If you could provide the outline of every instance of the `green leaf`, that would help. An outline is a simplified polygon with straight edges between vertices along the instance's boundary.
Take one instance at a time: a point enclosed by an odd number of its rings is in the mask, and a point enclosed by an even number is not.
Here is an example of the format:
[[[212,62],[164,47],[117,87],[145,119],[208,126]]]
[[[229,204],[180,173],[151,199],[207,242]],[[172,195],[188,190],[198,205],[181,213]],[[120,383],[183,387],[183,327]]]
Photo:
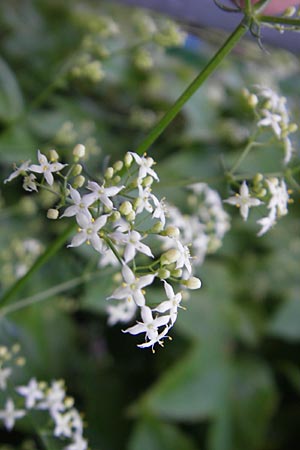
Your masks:
[[[16,78],[14,74],[6,62],[0,57],[0,120],[6,123],[10,122],[20,115],[23,110],[23,101],[22,94],[20,89]]]
[[[196,450],[196,447],[191,440],[175,426],[163,423],[153,418],[148,418],[139,421],[135,427],[129,443],[128,450]]]

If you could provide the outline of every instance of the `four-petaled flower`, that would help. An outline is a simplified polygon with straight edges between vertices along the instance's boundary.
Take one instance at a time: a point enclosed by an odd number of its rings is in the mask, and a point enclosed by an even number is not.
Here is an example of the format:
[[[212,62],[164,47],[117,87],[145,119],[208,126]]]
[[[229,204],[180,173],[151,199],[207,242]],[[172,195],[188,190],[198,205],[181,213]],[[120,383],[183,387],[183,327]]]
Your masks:
[[[243,219],[244,220],[246,221],[248,217],[249,209],[251,207],[258,206],[263,203],[259,200],[259,199],[251,197],[249,193],[249,189],[245,180],[243,182],[240,187],[240,193],[225,200],[223,201],[229,204],[234,205],[240,208],[240,212]]]
[[[138,306],[145,306],[145,299],[143,291],[144,287],[152,284],[156,274],[151,274],[140,277],[136,277],[130,268],[125,264],[122,269],[122,273],[124,281],[121,287],[117,288],[109,298],[122,299],[132,298]]]
[[[98,183],[89,181],[87,187],[88,189],[92,191],[91,193],[86,195],[85,197],[87,202],[91,202],[88,204],[91,204],[98,200],[106,206],[109,210],[113,209],[113,203],[110,199],[109,197],[112,197],[118,194],[124,187],[125,186],[113,186],[105,188],[104,185],[99,185]]]
[[[88,207],[93,203],[93,199],[89,198],[88,199],[88,195],[81,197],[79,192],[75,189],[70,186],[70,195],[72,200],[74,204],[66,208],[64,212],[61,217],[71,217],[77,215],[75,216],[82,214],[89,216],[90,214],[88,210]]]
[[[151,167],[153,166],[154,162],[154,160],[150,157],[142,156],[142,157],[138,155],[139,154],[133,152],[129,152],[133,157],[134,158],[136,163],[139,167],[139,171],[138,178],[141,179],[145,178],[147,175],[152,176],[155,180],[159,181],[158,175],[156,173]]]
[[[34,407],[36,403],[37,400],[40,400],[44,398],[44,394],[40,388],[38,383],[37,383],[36,379],[32,378],[29,382],[27,386],[21,386],[15,389],[21,395],[25,397],[25,404],[26,408],[30,409]]]
[[[179,306],[180,308],[180,303],[182,299],[182,295],[180,292],[176,294],[175,294],[173,289],[171,285],[164,281],[164,286],[165,290],[168,300],[163,302],[157,306],[154,310],[155,311],[162,313],[169,311],[170,319],[172,326],[175,322],[177,317],[177,311]]]
[[[77,247],[83,244],[84,242],[91,243],[94,249],[99,252],[102,253],[104,249],[104,245],[98,233],[101,228],[106,224],[108,215],[103,215],[94,220],[91,215],[80,214],[75,217],[79,226],[80,226],[78,234],[75,235],[72,240],[68,247]]]
[[[31,161],[27,161],[23,163],[22,163],[20,167],[15,167],[15,170],[10,174],[8,178],[4,180],[4,184],[6,184],[8,182],[9,182],[14,179],[20,175],[25,175],[26,173],[29,169],[29,165]]]
[[[148,256],[154,258],[150,248],[146,245],[141,242],[142,237],[138,231],[132,230],[134,231],[129,231],[125,234],[118,231],[111,233],[111,237],[119,244],[125,244],[124,259],[126,263],[130,261],[134,258],[137,251],[142,253]]]
[[[14,425],[16,420],[25,416],[26,412],[25,410],[19,410],[15,409],[15,406],[12,400],[13,399],[8,398],[5,405],[5,409],[4,410],[0,410],[0,419],[3,420],[5,426],[7,430],[11,430],[12,429]]]
[[[58,162],[48,162],[47,157],[44,155],[38,150],[38,160],[40,164],[38,165],[33,164],[29,167],[29,171],[30,170],[37,173],[42,173],[44,176],[48,184],[52,186],[54,181],[54,178],[52,174],[54,172],[58,172],[63,169],[66,165],[67,164],[62,164]]]

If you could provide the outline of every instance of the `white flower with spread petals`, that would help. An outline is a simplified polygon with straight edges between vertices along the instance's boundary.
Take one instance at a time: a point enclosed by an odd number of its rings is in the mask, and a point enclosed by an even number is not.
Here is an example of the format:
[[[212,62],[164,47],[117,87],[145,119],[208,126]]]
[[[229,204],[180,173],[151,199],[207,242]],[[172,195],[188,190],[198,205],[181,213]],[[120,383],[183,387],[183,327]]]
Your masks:
[[[75,235],[72,240],[68,247],[77,247],[81,245],[85,242],[90,243],[96,251],[102,253],[106,248],[101,239],[98,233],[101,228],[106,224],[108,215],[103,215],[98,218],[94,220],[91,215],[80,214],[75,217],[80,228],[78,234]]]
[[[156,274],[151,274],[140,277],[136,277],[130,268],[125,264],[122,269],[122,273],[124,281],[121,287],[117,288],[109,298],[121,299],[125,299],[132,298],[138,306],[145,306],[145,299],[143,291],[144,287],[152,284]]]
[[[261,111],[264,117],[256,124],[259,126],[267,127],[271,127],[274,132],[276,136],[280,138],[282,131],[282,127],[281,129],[280,123],[282,120],[282,116],[278,114],[269,111],[269,110],[265,109]]]
[[[261,227],[261,229],[257,234],[259,237],[263,235],[273,227],[276,223],[276,210],[274,207],[270,212],[268,216],[264,217],[263,218],[258,220],[257,222]]]
[[[58,162],[48,162],[47,157],[38,150],[38,160],[40,164],[41,165],[36,165],[34,164],[29,167],[29,170],[36,173],[41,173],[43,174],[46,181],[49,185],[53,185],[54,179],[52,173],[58,172],[63,169],[66,165],[67,164],[62,164]]]
[[[8,398],[6,402],[4,410],[0,410],[0,420],[3,420],[5,426],[7,430],[11,430],[14,426],[16,419],[19,419],[25,416],[26,412],[25,410],[16,410],[13,402],[12,399]]]
[[[163,199],[159,201],[157,198],[157,197],[152,194],[152,198],[155,208],[152,217],[155,218],[159,219],[163,226],[165,226],[166,219],[165,215],[167,211],[167,209]]]
[[[240,193],[236,195],[225,200],[223,201],[229,204],[234,205],[240,208],[240,212],[243,219],[244,220],[246,221],[248,217],[250,207],[258,206],[263,203],[261,201],[257,199],[252,197],[249,193],[249,189],[245,180],[240,187]]]
[[[86,195],[86,201],[91,203],[89,204],[91,204],[98,200],[102,203],[109,209],[113,209],[114,206],[112,201],[111,201],[109,197],[112,197],[118,194],[124,187],[125,186],[113,186],[105,188],[104,185],[99,185],[98,183],[89,181],[87,187],[88,189],[92,191],[92,193]]]
[[[28,175],[24,177],[23,185],[23,189],[29,192],[36,191],[36,192],[38,191],[37,186],[35,181],[36,179],[35,175],[31,173],[31,174]]]
[[[21,386],[16,388],[16,390],[21,396],[25,397],[25,404],[26,408],[30,409],[34,407],[37,401],[42,399],[44,398],[44,394],[40,388],[38,383],[37,383],[36,379],[32,378],[29,382],[27,386]]]
[[[92,199],[88,198],[88,195],[81,197],[79,192],[71,186],[70,187],[70,195],[74,205],[68,206],[62,215],[61,218],[66,217],[71,217],[77,215],[83,214],[87,216],[91,216],[88,210],[88,207],[93,203]]]
[[[167,325],[170,320],[170,315],[161,316],[153,318],[151,309],[147,306],[143,306],[141,309],[141,314],[142,322],[139,322],[135,325],[129,328],[123,332],[128,333],[135,335],[142,333],[145,333],[146,342],[138,346],[142,348],[152,346],[160,340],[162,336],[159,332],[159,328]],[[168,327],[163,331],[164,335],[167,333]]]
[[[176,269],[181,268],[186,268],[189,274],[191,274],[192,270],[190,259],[191,259],[190,252],[190,251],[187,245],[183,245],[179,240],[176,240],[176,245],[179,252],[179,257],[177,258],[176,265]]]
[[[151,188],[149,187],[144,188],[140,185],[138,185],[139,196],[136,200],[136,214],[139,214],[145,210],[151,213],[153,212],[153,207],[150,201],[151,200],[152,200]]]
[[[159,181],[159,178],[155,171],[151,168],[154,164],[154,160],[150,157],[142,156],[142,157],[138,155],[139,154],[133,152],[129,152],[133,157],[134,158],[136,163],[139,167],[139,171],[138,178],[141,179],[145,178],[148,175],[152,176],[155,180]]]
[[[125,245],[124,254],[124,259],[126,263],[132,260],[135,256],[137,251],[146,255],[153,258],[154,257],[149,246],[146,245],[141,242],[142,237],[139,232],[134,230],[129,232],[125,234],[118,231],[111,233],[110,237],[115,241],[117,245]]]
[[[172,326],[175,322],[177,318],[177,313],[182,299],[182,295],[180,292],[176,294],[175,294],[173,289],[171,285],[164,281],[164,287],[168,300],[163,302],[157,306],[154,310],[155,311],[162,313],[169,311],[171,324]]]
[[[20,167],[19,168],[15,166],[15,170],[12,172],[8,178],[4,180],[4,184],[11,181],[16,178],[20,175],[25,175],[26,173],[29,169],[29,165],[31,161],[27,161],[23,163],[22,163]]]
[[[114,325],[119,322],[124,323],[131,321],[134,316],[136,312],[137,308],[136,304],[131,297],[129,297],[124,300],[120,300],[120,302],[116,305],[109,305],[107,308],[108,316],[108,324],[110,325]]]
[[[284,180],[283,179],[279,182],[277,178],[269,180],[266,180],[271,197],[267,207],[272,210],[274,209],[277,210],[277,214],[279,217],[287,214],[288,210],[287,206],[289,201],[289,196],[287,188]]]
[[[63,382],[59,381],[52,381],[51,386],[45,394],[42,402],[38,404],[38,409],[49,410],[52,417],[56,412],[60,412],[65,410],[65,406],[64,401],[66,395],[64,387]]]
[[[88,446],[88,444],[86,440],[80,435],[75,435],[73,442],[69,445],[64,448],[64,450],[87,450]]]
[[[5,390],[7,386],[7,380],[11,374],[12,372],[11,368],[0,368],[0,388],[1,390]]]
[[[57,411],[55,411],[52,417],[55,423],[54,436],[57,437],[65,437],[67,438],[72,436],[72,427],[71,416],[69,412],[63,413],[61,413]]]

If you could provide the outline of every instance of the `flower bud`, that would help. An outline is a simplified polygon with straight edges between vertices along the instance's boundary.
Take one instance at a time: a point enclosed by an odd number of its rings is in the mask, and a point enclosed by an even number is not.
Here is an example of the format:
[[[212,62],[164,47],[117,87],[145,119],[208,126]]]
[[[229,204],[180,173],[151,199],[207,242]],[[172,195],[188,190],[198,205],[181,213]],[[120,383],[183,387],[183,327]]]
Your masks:
[[[166,229],[161,233],[163,236],[167,236],[171,238],[178,238],[180,234],[180,230],[176,227],[171,225],[171,226],[166,227]]]
[[[121,218],[121,215],[119,211],[114,211],[110,216],[109,218],[112,222],[117,221]]]
[[[171,270],[173,271],[171,273],[172,277],[179,278],[182,276],[182,269],[178,268],[178,269]]]
[[[162,265],[166,265],[174,263],[178,260],[180,256],[180,252],[176,249],[171,249],[161,255],[161,263]]]
[[[116,161],[114,165],[113,166],[114,170],[117,172],[121,170],[122,170],[123,166],[123,162],[121,161]]]
[[[78,164],[75,164],[74,168],[73,166],[72,174],[73,176],[77,176],[81,174],[82,170],[82,165]]]
[[[201,287],[201,280],[199,278],[195,277],[192,277],[187,280],[185,280],[183,284],[189,289],[193,290],[198,289]]]
[[[74,147],[73,152],[74,157],[79,159],[84,157],[85,155],[85,146],[81,144],[78,144]]]
[[[143,179],[143,183],[142,183],[144,187],[148,187],[152,185],[153,181],[153,177],[149,176],[148,176]]]
[[[134,211],[133,210],[126,216],[128,217],[126,217],[129,222],[133,222],[135,219],[136,215]]]
[[[121,177],[118,175],[114,177],[113,181],[116,185],[117,184],[121,181]]]
[[[247,100],[250,107],[254,108],[258,103],[258,97],[254,94],[250,94]]]
[[[58,161],[59,157],[59,156],[56,150],[52,149],[49,152],[50,157],[50,161],[53,162],[54,162]]]
[[[77,175],[79,176],[76,176],[73,183],[73,187],[76,189],[82,187],[84,185],[85,181],[85,177],[81,175]]]
[[[125,165],[128,169],[131,166],[133,159],[132,155],[128,152],[125,154],[124,161]]]
[[[295,6],[291,6],[287,8],[286,9],[283,13],[283,17],[290,18],[288,17],[293,17],[295,14],[297,10],[296,10]]]
[[[253,181],[254,185],[260,184],[260,183],[263,179],[263,175],[260,173],[258,173],[254,176]]]
[[[297,124],[293,123],[291,123],[290,125],[289,123],[288,130],[289,133],[293,133],[297,131],[298,129],[298,128]]]
[[[47,218],[52,220],[56,220],[57,219],[59,215],[59,211],[57,209],[51,208],[49,210],[48,208],[47,214]]]
[[[156,234],[160,234],[163,229],[163,224],[159,221],[160,222],[155,223],[153,227],[151,228],[151,232]]]
[[[108,167],[106,170],[104,175],[106,179],[112,179],[112,178],[114,175],[114,169],[112,167]]]
[[[133,210],[132,205],[129,201],[125,201],[120,205],[119,209],[120,213],[125,216],[129,215],[132,211]]]
[[[170,271],[166,269],[162,268],[161,267],[158,271],[157,276],[161,279],[166,279],[170,277]]]

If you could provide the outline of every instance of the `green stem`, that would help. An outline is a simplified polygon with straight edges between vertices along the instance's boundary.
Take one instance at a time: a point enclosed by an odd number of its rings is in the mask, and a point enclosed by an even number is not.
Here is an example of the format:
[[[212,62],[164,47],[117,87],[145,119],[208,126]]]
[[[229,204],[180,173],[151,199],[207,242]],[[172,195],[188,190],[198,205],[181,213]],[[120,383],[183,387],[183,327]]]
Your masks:
[[[286,25],[300,27],[300,19],[289,18],[283,17],[278,17],[263,15],[259,16],[256,18],[262,23],[277,24],[282,25]]]
[[[259,143],[256,143],[255,140],[257,136],[258,133],[255,133],[249,141],[247,145],[235,163],[231,169],[228,174],[232,176],[237,169],[243,161],[247,156],[253,147],[259,145]]]
[[[72,223],[57,239],[48,246],[42,255],[40,255],[25,275],[16,281],[4,294],[0,301],[0,305],[2,306],[9,302],[15,295],[27,282],[35,272],[47,262],[64,244],[71,232],[74,231],[77,226],[77,223]]]
[[[249,28],[249,24],[245,17],[235,30],[226,41],[224,44],[194,80],[171,107],[162,118],[155,126],[138,147],[136,151],[138,154],[142,154],[149,149],[149,148],[157,139],[177,115],[185,104],[190,98],[202,85],[207,78],[213,73],[223,60],[231,51],[236,45]]]

